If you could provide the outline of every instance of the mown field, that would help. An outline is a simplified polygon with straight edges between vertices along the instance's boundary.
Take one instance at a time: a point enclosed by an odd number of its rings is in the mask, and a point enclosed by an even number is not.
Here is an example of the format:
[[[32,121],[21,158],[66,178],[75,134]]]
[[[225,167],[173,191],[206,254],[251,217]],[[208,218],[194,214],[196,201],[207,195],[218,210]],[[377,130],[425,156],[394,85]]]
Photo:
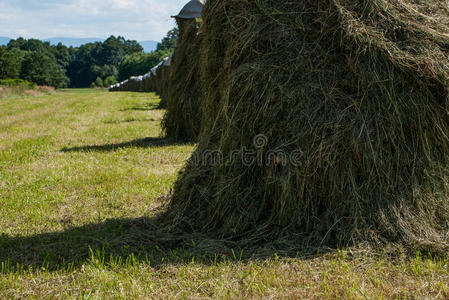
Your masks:
[[[310,256],[283,257],[274,250],[263,257],[244,257],[236,250],[232,256],[215,255],[213,244],[204,255],[197,251],[195,242],[189,247],[150,234],[153,229],[150,221],[164,207],[179,170],[194,149],[194,145],[186,145],[161,136],[160,121],[165,111],[157,109],[159,99],[153,94],[125,93],[110,93],[99,90],[62,90],[47,96],[11,96],[0,101],[0,298],[75,298],[90,299],[113,298],[271,298],[430,299],[449,299],[449,264],[445,259],[401,256],[393,258],[360,249],[344,250]]]

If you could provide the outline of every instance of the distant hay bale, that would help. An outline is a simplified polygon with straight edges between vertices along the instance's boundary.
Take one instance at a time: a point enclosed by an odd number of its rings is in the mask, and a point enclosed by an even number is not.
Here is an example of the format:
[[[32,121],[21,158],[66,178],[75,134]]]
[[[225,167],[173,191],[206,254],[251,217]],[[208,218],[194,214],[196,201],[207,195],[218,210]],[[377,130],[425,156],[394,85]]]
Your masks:
[[[211,232],[220,237],[266,241],[278,239],[292,240],[297,247],[342,246],[365,242],[375,245],[396,244],[409,248],[441,253],[448,250],[449,238],[449,18],[445,1],[429,0],[327,0],[323,1],[233,0],[208,0],[203,13],[203,43],[200,51],[202,87],[204,95],[202,126],[198,147],[177,181],[166,217],[172,222],[195,231]],[[253,152],[253,160],[233,154],[243,149]],[[215,150],[224,160],[210,160],[210,154]]]
[[[171,58],[170,56],[170,62],[168,57],[161,66],[157,69],[156,82],[155,90],[156,90],[161,99],[161,101],[159,105],[159,108],[166,108],[167,106],[167,100],[169,96],[170,88],[170,78],[172,73],[172,67],[170,66]]]
[[[174,52],[172,64],[172,75],[169,79],[169,92],[167,95],[167,110],[162,122],[162,126],[167,136],[180,140],[191,141],[195,141],[199,134],[201,126],[201,113],[202,91],[199,73],[200,61],[199,50],[201,42],[201,34],[198,34],[199,25],[196,19],[185,19],[177,18],[179,33],[179,37],[177,45]]]
[[[151,92],[153,91],[151,85],[151,81],[150,77],[152,76],[151,72],[149,72],[143,76],[143,88],[144,92]]]
[[[134,91],[138,92],[142,92],[144,91],[143,80],[143,76],[141,75],[142,76],[137,76],[135,79],[137,84],[136,85],[136,89]]]
[[[137,76],[132,76],[128,79],[115,85],[110,87],[109,91],[113,92],[118,91],[145,92],[154,92],[160,96],[161,100],[160,104],[160,108],[164,108],[168,96],[169,88],[169,79],[171,75],[170,67],[171,63],[171,55],[162,61],[156,66],[152,68],[149,72],[143,75]]]
[[[157,74],[157,70],[159,67],[159,65],[154,67],[150,70],[151,75],[149,78],[149,82],[148,84],[150,88],[150,91],[153,92],[158,93],[157,90],[158,81]]]
[[[120,91],[129,91],[129,79],[126,80],[120,83],[119,90]]]
[[[140,91],[141,85],[141,81],[142,81],[140,77],[138,76],[133,76],[129,79],[127,87],[127,91],[138,92]]]

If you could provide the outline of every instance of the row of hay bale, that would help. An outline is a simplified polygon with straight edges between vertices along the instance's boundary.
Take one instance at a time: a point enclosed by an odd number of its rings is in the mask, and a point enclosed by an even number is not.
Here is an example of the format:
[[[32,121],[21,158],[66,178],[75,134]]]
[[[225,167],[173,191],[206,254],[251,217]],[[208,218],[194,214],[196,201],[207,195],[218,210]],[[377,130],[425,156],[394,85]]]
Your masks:
[[[162,61],[149,72],[143,75],[139,76],[134,76],[124,81],[111,86],[109,90],[112,92],[121,91],[144,92],[155,92],[161,95],[168,93],[164,89],[164,85],[167,80],[167,75],[169,72],[171,61],[172,54],[166,58]]]
[[[169,79],[172,73],[172,61],[173,53],[163,61],[159,65],[152,69],[151,74],[154,74],[150,78],[150,84],[154,91],[159,95],[161,99],[160,106],[162,108],[166,108],[169,95],[170,88],[169,83]]]
[[[179,14],[174,17],[176,20],[179,30],[179,38],[173,56],[170,76],[167,81],[168,85],[166,98],[167,110],[162,122],[162,126],[167,136],[180,140],[187,141],[196,141],[200,131],[202,118],[201,107],[203,98],[200,74],[201,59],[199,51],[202,39],[202,33],[200,32],[201,22],[201,17],[204,1],[194,0],[186,4]]]
[[[164,98],[167,108],[163,123],[167,135],[187,140],[198,140],[198,147],[178,177],[164,221],[194,232],[210,233],[228,240],[246,240],[250,243],[276,241],[290,248],[336,247],[366,243],[376,246],[390,245],[436,253],[448,253],[449,245],[449,17],[444,1],[392,0],[257,1],[249,0],[207,0],[200,21],[192,11],[204,2],[192,0],[176,18],[180,29],[180,39],[167,72],[159,65],[160,75],[141,79]],[[125,85],[140,87],[138,79],[129,79]]]
[[[121,83],[111,86],[110,91],[156,92],[161,98],[160,108],[168,108],[162,123],[162,127],[167,136],[180,140],[189,141],[195,141],[199,135],[202,117],[201,113],[202,91],[199,75],[200,62],[199,49],[201,42],[201,35],[199,31],[201,24],[201,15],[205,0],[190,0],[182,9],[178,15],[171,17],[175,18],[179,29],[179,38],[174,51],[171,55],[155,67],[148,73],[144,75],[130,78]]]

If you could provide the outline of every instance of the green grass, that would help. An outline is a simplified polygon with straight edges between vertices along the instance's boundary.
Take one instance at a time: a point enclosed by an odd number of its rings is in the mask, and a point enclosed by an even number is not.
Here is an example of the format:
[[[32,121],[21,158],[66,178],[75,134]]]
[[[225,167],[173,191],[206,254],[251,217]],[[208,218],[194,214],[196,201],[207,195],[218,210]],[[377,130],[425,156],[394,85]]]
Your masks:
[[[194,145],[183,145],[160,136],[160,122],[164,112],[157,109],[159,99],[154,94],[132,93],[109,93],[97,90],[63,90],[51,95],[36,97],[9,97],[0,101],[0,298],[78,298],[87,299],[110,298],[299,298],[403,299],[432,298],[449,298],[449,268],[447,260],[417,257],[390,258],[362,250],[348,250],[309,257],[285,257],[276,255],[275,250],[257,258],[247,257],[237,249],[233,254],[223,255],[218,241],[200,245],[201,240],[192,241],[190,247],[184,238],[153,235],[152,219],[165,203],[177,173],[193,150]]]

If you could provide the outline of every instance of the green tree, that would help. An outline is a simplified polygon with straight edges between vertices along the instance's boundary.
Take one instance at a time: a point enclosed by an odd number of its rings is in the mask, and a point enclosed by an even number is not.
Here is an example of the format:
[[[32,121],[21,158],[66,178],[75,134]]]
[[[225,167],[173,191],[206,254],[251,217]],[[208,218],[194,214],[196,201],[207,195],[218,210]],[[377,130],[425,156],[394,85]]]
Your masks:
[[[95,86],[98,87],[103,87],[103,80],[99,77],[97,77],[95,81]]]
[[[97,65],[97,62],[94,56],[96,52],[97,53],[101,43],[89,43],[76,48],[73,54],[73,58],[67,68],[67,74],[70,78],[72,87],[87,87],[93,82],[94,82],[97,76],[92,72],[93,66]]]
[[[117,81],[114,76],[110,76],[106,78],[105,78],[104,82],[102,83],[104,83],[104,87],[110,87],[110,86],[115,84],[116,82],[117,84]]]
[[[0,79],[14,78],[18,78],[20,74],[21,64],[21,62],[19,58],[15,57],[13,52],[7,50],[6,47],[0,47]]]
[[[19,39],[14,40],[10,40],[10,41],[7,46],[7,49],[10,50],[14,48],[17,48],[23,50],[22,47],[25,47],[25,45],[27,42],[26,40],[21,37],[17,38]]]
[[[26,55],[22,64],[21,73],[20,78],[33,82],[39,85],[43,85],[52,86],[58,88],[67,86],[69,79],[65,75],[63,69],[57,64],[55,60],[48,56],[44,52],[38,51],[30,52]]]
[[[123,37],[111,36],[103,42],[89,43],[76,48],[69,48],[60,43],[55,45],[35,39],[26,39],[20,38],[10,41],[7,46],[1,54],[1,60],[3,76],[14,77],[30,80],[42,85],[51,85],[57,87],[63,87],[69,85],[73,87],[87,87],[94,83],[98,77],[104,79],[111,77],[115,80],[120,76],[126,78],[132,75],[140,75],[147,72],[170,52],[174,45],[177,35],[177,29],[172,29],[160,43],[160,50],[150,55],[144,55],[142,46],[137,41],[127,40]]]
[[[12,40],[8,43],[7,48],[14,56],[20,66],[20,78],[32,81],[41,85],[47,85],[57,87],[64,87],[68,85],[69,81],[66,75],[66,69],[72,57],[70,51],[66,46],[59,44],[56,46],[51,46],[49,42],[45,42],[35,39],[27,39],[19,38],[16,40]]]
[[[74,50],[67,47],[61,43],[57,43],[59,44],[56,46],[51,46],[50,50],[55,58],[57,63],[63,68],[66,69],[68,66],[72,58],[71,52]]]
[[[118,74],[118,69],[116,66],[112,65],[104,65],[102,66],[94,65],[91,67],[91,71],[94,76],[95,74],[95,77],[105,78],[111,76],[115,77],[116,78]]]
[[[103,43],[98,42],[86,44],[74,50],[72,56],[73,58],[67,68],[67,73],[70,78],[72,87],[87,87],[98,77],[105,78],[111,76],[117,78],[119,65],[126,56],[136,53],[143,53],[143,48],[135,41],[127,40],[122,37],[111,36]]]
[[[178,38],[179,33],[179,29],[176,27],[175,27],[167,33],[167,34],[162,40],[160,43],[158,43],[156,51],[173,50],[176,45]]]
[[[123,37],[110,36],[101,46],[99,50],[99,62],[103,65],[110,65],[117,66],[125,56],[135,53],[139,53],[143,52],[143,48],[137,41],[133,40],[127,40]]]

